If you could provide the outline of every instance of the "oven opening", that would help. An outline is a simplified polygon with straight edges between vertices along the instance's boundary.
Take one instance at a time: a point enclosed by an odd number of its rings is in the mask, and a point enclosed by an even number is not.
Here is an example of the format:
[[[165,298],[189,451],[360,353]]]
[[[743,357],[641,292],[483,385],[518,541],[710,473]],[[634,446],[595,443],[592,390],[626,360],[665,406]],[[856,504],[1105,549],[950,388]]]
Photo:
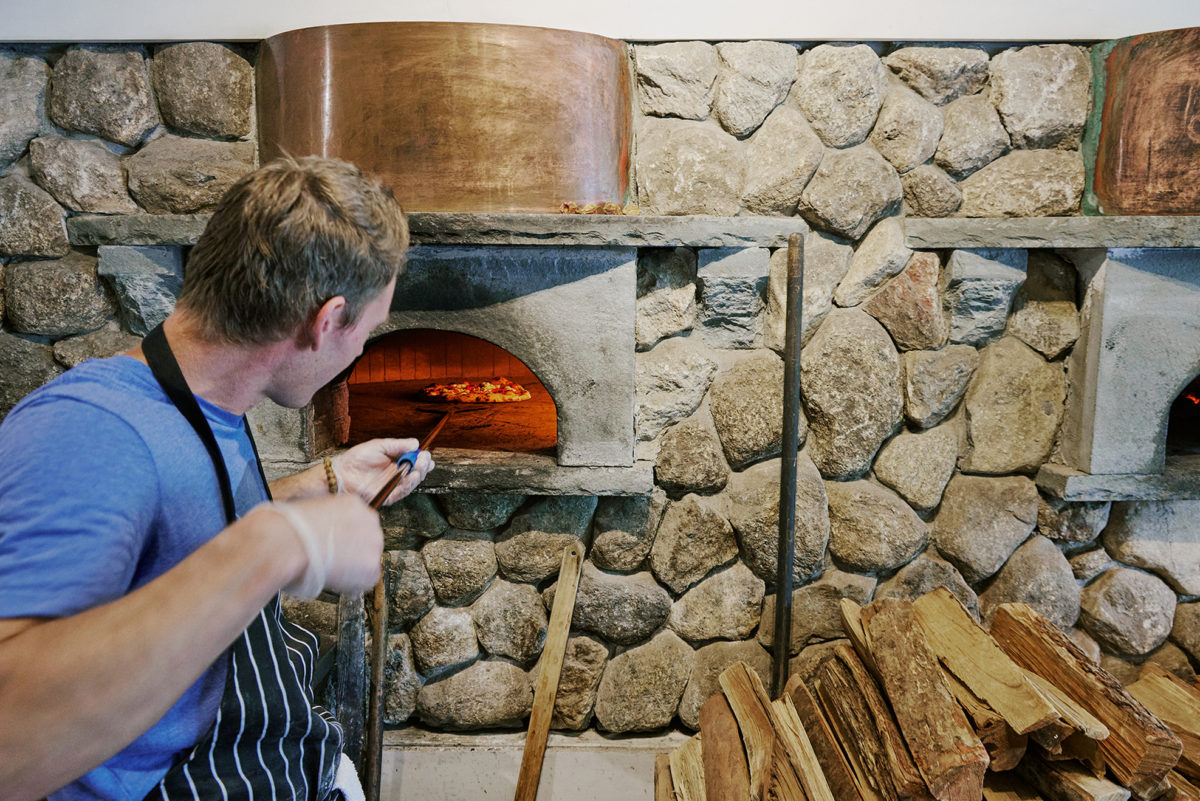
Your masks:
[[[1194,377],[1173,402],[1169,412],[1166,448],[1168,455],[1187,455],[1200,454],[1200,376]]]
[[[557,447],[557,410],[555,402],[534,373],[522,361],[495,344],[467,334],[430,329],[412,329],[389,333],[369,342],[347,378],[348,432],[350,445],[375,437],[424,437],[448,411],[454,413],[440,433],[434,447],[536,454],[555,456]],[[500,402],[452,402],[428,396],[423,390],[431,384],[479,383],[498,377],[507,378],[529,392],[528,400]]]

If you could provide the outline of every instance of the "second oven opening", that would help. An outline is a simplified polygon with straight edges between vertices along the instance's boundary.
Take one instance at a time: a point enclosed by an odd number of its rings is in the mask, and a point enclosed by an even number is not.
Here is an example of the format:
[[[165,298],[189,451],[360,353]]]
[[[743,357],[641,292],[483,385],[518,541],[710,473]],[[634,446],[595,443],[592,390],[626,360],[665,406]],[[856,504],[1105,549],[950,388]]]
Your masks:
[[[430,329],[412,329],[389,333],[369,342],[347,378],[350,445],[375,437],[423,437],[447,411],[455,412],[437,438],[434,447],[556,455],[557,438],[557,409],[553,399],[532,371],[518,358],[492,343],[470,335]],[[452,403],[429,398],[421,390],[431,383],[475,382],[502,376],[522,385],[532,395],[528,400],[498,403]]]

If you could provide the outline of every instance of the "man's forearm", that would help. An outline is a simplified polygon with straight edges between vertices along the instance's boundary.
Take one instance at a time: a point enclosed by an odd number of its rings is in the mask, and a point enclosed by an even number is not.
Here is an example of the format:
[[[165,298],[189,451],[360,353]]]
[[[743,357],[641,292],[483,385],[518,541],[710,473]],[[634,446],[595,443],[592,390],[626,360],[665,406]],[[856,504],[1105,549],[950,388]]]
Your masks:
[[[0,620],[0,800],[36,799],[71,781],[114,755],[153,725],[256,616],[261,608],[305,567],[304,553],[282,517],[269,513],[252,514],[228,528],[164,575],[121,599],[70,617],[50,620]]]

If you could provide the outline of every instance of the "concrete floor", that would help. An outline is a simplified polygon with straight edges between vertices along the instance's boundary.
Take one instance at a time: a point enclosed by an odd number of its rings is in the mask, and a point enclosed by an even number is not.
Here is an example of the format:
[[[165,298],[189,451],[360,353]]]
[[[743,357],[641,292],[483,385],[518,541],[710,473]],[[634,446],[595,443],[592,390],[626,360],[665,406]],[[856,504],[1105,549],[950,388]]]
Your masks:
[[[385,732],[380,791],[381,801],[472,801],[513,798],[524,747],[525,733],[447,734],[409,728]],[[674,732],[663,735],[609,739],[590,731],[577,735],[550,734],[542,769],[537,801],[653,801],[654,756],[675,749],[688,740],[685,734]]]

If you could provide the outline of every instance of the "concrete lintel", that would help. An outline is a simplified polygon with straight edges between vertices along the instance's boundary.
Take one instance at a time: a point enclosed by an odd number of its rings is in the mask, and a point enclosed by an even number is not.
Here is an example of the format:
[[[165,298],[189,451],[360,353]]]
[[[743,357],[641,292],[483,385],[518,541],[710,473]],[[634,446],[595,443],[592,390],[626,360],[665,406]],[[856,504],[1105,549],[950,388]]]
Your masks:
[[[1036,476],[1036,484],[1045,492],[1066,501],[1076,502],[1113,500],[1118,501],[1143,500],[1189,500],[1200,499],[1200,455],[1167,457],[1163,474],[1149,474],[1089,475],[1060,464],[1044,464]]]
[[[1106,247],[1200,247],[1200,216],[1099,216],[1091,217],[997,218],[906,218],[907,246],[916,249],[977,248],[1060,248],[1066,249]]]

